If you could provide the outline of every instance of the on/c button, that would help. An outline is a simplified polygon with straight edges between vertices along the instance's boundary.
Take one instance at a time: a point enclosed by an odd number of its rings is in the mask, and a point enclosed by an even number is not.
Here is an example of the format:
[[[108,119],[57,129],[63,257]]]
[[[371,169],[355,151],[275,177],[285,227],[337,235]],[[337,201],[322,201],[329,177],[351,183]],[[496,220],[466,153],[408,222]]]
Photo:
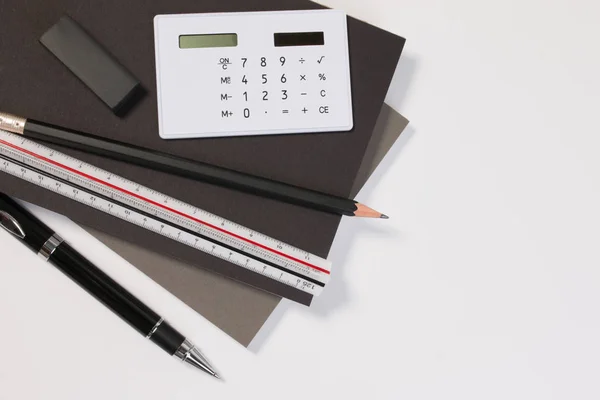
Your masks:
[[[320,93],[321,97],[326,97],[326,90],[321,90]]]

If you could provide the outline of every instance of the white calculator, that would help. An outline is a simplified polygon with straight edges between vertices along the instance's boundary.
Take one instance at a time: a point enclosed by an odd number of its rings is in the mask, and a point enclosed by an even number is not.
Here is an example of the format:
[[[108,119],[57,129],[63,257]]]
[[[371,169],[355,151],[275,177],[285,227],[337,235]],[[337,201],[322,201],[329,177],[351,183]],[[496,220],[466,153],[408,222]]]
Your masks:
[[[303,133],[314,132],[349,131],[353,128],[353,121],[346,14],[336,10],[291,11],[199,14],[158,15],[154,18],[159,129],[160,138],[168,139],[199,138],[206,137]]]

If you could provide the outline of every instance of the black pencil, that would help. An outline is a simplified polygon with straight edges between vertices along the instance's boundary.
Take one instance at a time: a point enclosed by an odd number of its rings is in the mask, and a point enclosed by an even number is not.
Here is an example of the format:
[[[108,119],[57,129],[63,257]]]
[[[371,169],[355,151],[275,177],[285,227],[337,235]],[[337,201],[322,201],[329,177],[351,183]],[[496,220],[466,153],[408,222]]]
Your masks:
[[[291,185],[277,181],[175,156],[61,127],[0,112],[0,128],[33,140],[62,146],[160,171],[249,193],[338,215],[387,219],[387,216],[353,200]]]

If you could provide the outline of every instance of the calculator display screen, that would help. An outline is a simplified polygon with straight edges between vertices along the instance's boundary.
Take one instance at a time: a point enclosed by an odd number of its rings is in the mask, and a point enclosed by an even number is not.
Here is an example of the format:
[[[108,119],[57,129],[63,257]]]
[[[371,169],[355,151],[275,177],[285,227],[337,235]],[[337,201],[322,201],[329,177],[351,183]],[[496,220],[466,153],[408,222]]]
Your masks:
[[[300,46],[309,46],[324,45],[324,32],[292,32],[290,33],[274,33],[274,39],[275,47]]]
[[[238,43],[238,36],[234,33],[229,33],[227,34],[210,34],[188,35],[183,35],[179,36],[179,46],[181,49],[202,48],[229,47],[235,47]]]

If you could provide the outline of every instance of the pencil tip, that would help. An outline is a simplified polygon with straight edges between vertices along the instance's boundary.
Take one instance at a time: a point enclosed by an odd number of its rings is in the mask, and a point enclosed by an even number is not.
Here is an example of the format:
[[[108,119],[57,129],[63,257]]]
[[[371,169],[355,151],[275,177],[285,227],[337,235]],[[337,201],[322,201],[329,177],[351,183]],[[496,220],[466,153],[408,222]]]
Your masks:
[[[354,213],[355,218],[356,217],[377,218],[385,219],[389,219],[389,217],[388,216],[377,211],[360,203],[356,204],[357,209]]]

